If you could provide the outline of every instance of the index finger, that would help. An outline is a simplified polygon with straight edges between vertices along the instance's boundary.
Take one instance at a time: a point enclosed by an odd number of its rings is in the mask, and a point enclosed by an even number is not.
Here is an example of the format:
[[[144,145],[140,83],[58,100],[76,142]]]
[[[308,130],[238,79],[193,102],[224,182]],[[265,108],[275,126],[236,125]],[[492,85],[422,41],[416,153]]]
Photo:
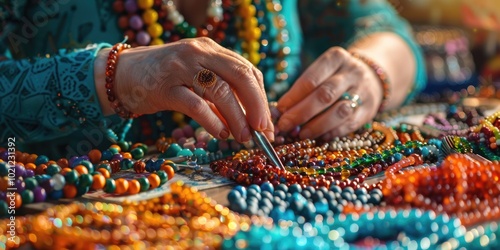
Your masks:
[[[215,56],[200,61],[200,65],[205,68],[211,70],[229,84],[236,94],[246,112],[247,123],[254,129],[258,131],[262,131],[271,133],[274,131],[274,127],[271,121],[269,108],[267,104],[267,98],[263,92],[251,66],[230,55],[217,53]]]
[[[348,51],[338,47],[334,47],[325,52],[306,69],[287,92],[278,101],[278,109],[283,113],[291,107],[298,103],[313,92],[318,86],[330,77],[341,68],[341,66],[348,56]]]

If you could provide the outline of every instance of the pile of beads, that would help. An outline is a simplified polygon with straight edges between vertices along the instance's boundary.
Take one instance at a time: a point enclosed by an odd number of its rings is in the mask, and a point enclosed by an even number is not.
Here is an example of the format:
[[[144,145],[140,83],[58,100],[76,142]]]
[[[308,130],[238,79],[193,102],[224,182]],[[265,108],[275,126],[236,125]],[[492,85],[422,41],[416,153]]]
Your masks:
[[[464,225],[472,225],[500,218],[500,186],[499,182],[500,174],[500,163],[494,163],[475,158],[466,154],[453,154],[447,157],[437,168],[418,168],[399,173],[401,166],[391,166],[385,173],[386,178],[382,181],[382,189],[385,201],[389,204],[399,206],[409,204],[413,207],[432,210],[441,213],[453,214],[460,218]]]
[[[341,214],[326,217],[319,215],[311,223],[300,219],[296,221],[281,221],[272,227],[265,225],[254,225],[246,230],[241,230],[233,237],[223,242],[222,249],[240,249],[245,248],[252,249],[264,246],[274,249],[368,249],[376,248],[391,249],[429,249],[436,245],[443,244],[454,238],[467,238],[465,229],[457,218],[450,217],[445,214],[437,214],[432,211],[425,211],[417,209],[407,209],[391,210],[376,210],[372,212],[361,213]],[[498,232],[493,229],[487,233],[493,236],[486,246],[498,245]],[[464,241],[457,244],[457,248],[463,246],[470,246],[468,241]],[[485,229],[482,234],[485,235]]]
[[[216,248],[220,246],[225,237],[230,237],[241,230],[248,230],[252,222],[262,225],[271,224],[269,219],[253,219],[235,214],[227,208],[217,204],[194,188],[185,186],[181,183],[172,183],[171,192],[161,197],[145,201],[134,203],[127,202],[121,205],[100,202],[92,203],[75,203],[67,205],[59,205],[48,209],[42,214],[16,218],[15,229],[15,241],[7,241],[7,247],[18,247],[29,242],[37,249],[93,249],[97,248],[122,249],[146,249],[164,248],[170,246],[175,249],[198,248],[207,247]],[[7,235],[8,223],[4,219],[0,226],[0,235]]]
[[[302,217],[306,221],[312,221],[318,215],[329,216],[343,212],[343,208],[350,203],[357,207],[363,206],[367,209],[380,204],[382,199],[382,194],[381,190],[376,188],[368,192],[365,188],[360,188],[355,190],[351,187],[347,187],[342,190],[339,186],[333,185],[328,189],[326,187],[322,187],[316,190],[311,185],[303,189],[300,185],[294,184],[289,187],[283,184],[278,185],[275,189],[268,181],[259,186],[254,184],[251,185],[247,188],[240,186],[235,187],[227,196],[231,210],[242,214],[251,215],[268,216],[272,218],[275,223],[281,220],[297,221],[298,217]]]
[[[0,148],[0,216],[5,216],[12,204],[17,208],[30,203],[42,202],[46,200],[57,200],[61,198],[73,198],[81,196],[90,191],[102,190],[107,193],[118,195],[130,195],[156,188],[164,184],[174,176],[175,163],[163,159],[154,162],[154,167],[148,167],[148,172],[152,172],[147,177],[143,176],[133,179],[118,178],[114,180],[110,175],[120,171],[134,168],[139,173],[145,172],[146,163],[134,159],[141,159],[148,146],[139,143],[131,146],[130,152],[123,152],[122,148],[128,148],[128,144],[118,145],[112,145],[109,149],[102,151],[92,150],[86,155],[79,157],[73,157],[68,160],[64,158],[54,161],[43,155],[30,154],[15,151],[17,161],[14,166],[8,165],[8,151]],[[144,163],[144,169],[140,168]],[[8,173],[15,174],[12,176]]]

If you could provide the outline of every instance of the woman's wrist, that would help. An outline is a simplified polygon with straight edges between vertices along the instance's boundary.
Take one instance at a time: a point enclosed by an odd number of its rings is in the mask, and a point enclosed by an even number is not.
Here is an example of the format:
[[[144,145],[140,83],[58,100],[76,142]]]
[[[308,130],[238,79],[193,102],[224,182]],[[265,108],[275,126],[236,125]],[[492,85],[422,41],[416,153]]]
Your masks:
[[[106,48],[99,51],[94,61],[94,78],[96,93],[97,94],[103,115],[106,116],[114,114],[114,112],[109,103],[106,91],[105,85],[106,79],[106,75],[107,59],[111,48]]]

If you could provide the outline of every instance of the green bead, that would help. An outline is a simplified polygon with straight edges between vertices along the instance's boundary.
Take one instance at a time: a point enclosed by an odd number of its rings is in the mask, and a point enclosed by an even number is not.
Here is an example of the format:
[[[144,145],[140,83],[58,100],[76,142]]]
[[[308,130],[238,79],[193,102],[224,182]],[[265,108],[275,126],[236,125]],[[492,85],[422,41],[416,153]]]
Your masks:
[[[129,159],[124,159],[120,162],[120,166],[122,170],[125,170],[133,168],[134,163],[135,162]]]
[[[8,214],[8,208],[9,210],[7,203],[5,201],[1,200],[0,201],[0,218],[6,217]]]
[[[207,150],[210,152],[217,152],[219,149],[219,143],[218,139],[214,138],[210,139],[207,145]]]
[[[22,203],[23,204],[28,204],[33,203],[34,199],[34,195],[32,191],[28,189],[26,189],[21,193]]]
[[[128,151],[130,147],[130,143],[129,143],[125,141],[120,141],[116,144],[121,148],[122,151]]]
[[[56,164],[49,164],[51,165],[47,166],[46,170],[46,174],[50,175],[51,176],[52,176],[60,172],[61,170],[61,168]]]
[[[160,180],[160,186],[164,184],[168,181],[168,176],[166,172],[162,170],[160,170],[155,173],[159,176]]]
[[[81,196],[87,193],[90,189],[90,187],[88,186],[84,186],[78,185],[77,188],[77,196]]]
[[[139,143],[137,147],[141,148],[144,152],[148,152],[148,146],[147,145],[143,143]]]
[[[7,163],[5,162],[0,162],[0,176],[8,176],[9,167]]]
[[[109,148],[109,149],[112,153],[113,155],[118,154],[121,152],[116,148]]]
[[[208,153],[202,148],[195,148],[195,150],[193,152],[194,155],[197,156],[204,156]]]
[[[78,179],[78,173],[74,170],[70,171],[65,174],[65,179],[67,184],[74,184]]]
[[[195,27],[191,26],[187,28],[185,34],[186,38],[192,38],[196,37],[197,33],[197,29]]]
[[[193,152],[189,149],[183,149],[177,153],[177,156],[180,157],[189,157],[193,156]]]
[[[189,24],[185,21],[184,21],[181,23],[176,25],[175,27],[177,30],[178,31],[183,34],[186,32],[189,27]]]
[[[144,158],[144,152],[142,148],[138,147],[130,151],[130,154],[131,152],[133,158],[136,160],[138,160],[142,158],[143,156]]]
[[[150,186],[150,184],[149,180],[145,177],[140,177],[138,180],[139,184],[140,182],[140,188],[141,186],[140,191],[143,192],[149,190]]]
[[[25,184],[25,188],[28,189],[32,190],[36,187],[38,186],[38,182],[35,178],[31,177],[24,179]]]
[[[176,143],[172,143],[164,153],[159,156],[159,158],[172,158],[177,156],[178,152],[179,152],[183,149],[182,148],[179,144]]]
[[[114,179],[110,178],[109,177],[106,181],[105,187],[104,188],[104,192],[109,193],[114,193],[114,192],[116,188],[116,183]]]
[[[77,186],[86,187],[90,187],[92,185],[93,179],[92,175],[88,174],[82,174],[80,177],[79,181],[79,185]]]

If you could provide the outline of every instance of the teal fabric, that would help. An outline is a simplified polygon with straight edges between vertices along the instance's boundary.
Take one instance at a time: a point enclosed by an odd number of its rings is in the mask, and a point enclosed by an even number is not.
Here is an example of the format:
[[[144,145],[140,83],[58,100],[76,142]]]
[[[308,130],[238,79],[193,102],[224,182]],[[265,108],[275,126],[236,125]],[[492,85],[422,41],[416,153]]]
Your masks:
[[[116,130],[123,122],[117,116],[103,117],[95,91],[93,75],[93,64],[95,56],[99,49],[123,40],[123,32],[117,25],[117,14],[111,9],[113,1],[99,0],[82,1],[74,0],[10,0],[0,6],[0,50],[8,60],[0,61],[0,142],[5,143],[8,137],[14,137],[21,142],[20,149],[56,157],[82,154],[94,147],[104,147],[110,144],[108,127]],[[291,48],[291,53],[286,59],[289,65],[286,69],[291,84],[297,77],[302,69],[331,46],[347,46],[365,35],[382,31],[391,31],[401,36],[410,45],[417,59],[417,71],[414,90],[409,96],[408,101],[424,87],[426,77],[422,54],[412,37],[408,24],[398,16],[388,3],[378,0],[357,0],[345,1],[323,0],[282,0],[283,8],[282,13],[286,20],[289,39],[285,44]],[[142,117],[135,121],[128,136],[130,140],[151,142],[161,134],[167,134],[177,125],[172,122],[170,112],[161,112],[157,114]],[[272,56],[260,65],[265,77],[266,89],[273,85],[275,75],[274,66],[276,62]],[[276,29],[269,29],[268,35],[271,40]]]

